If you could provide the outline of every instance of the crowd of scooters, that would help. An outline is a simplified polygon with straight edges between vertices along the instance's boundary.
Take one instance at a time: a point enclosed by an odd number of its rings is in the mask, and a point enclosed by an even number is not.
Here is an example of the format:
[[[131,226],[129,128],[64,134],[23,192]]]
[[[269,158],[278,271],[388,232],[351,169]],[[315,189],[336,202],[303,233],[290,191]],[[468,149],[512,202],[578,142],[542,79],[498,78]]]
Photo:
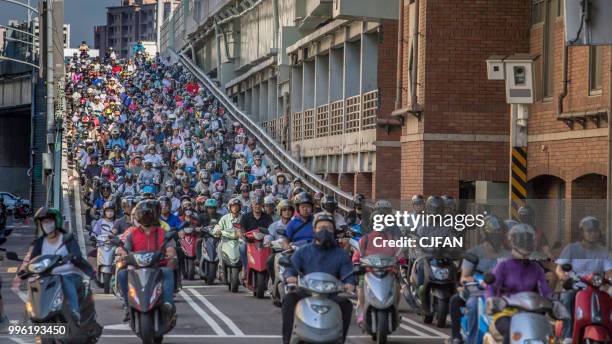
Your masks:
[[[117,59],[112,49],[100,58],[88,58],[86,45],[67,64],[68,109],[64,123],[70,151],[68,158],[81,184],[90,252],[83,256],[75,234],[64,231],[62,213],[52,208],[40,208],[34,216],[39,236],[23,259],[15,284],[27,279],[27,314],[32,323],[65,323],[70,329],[70,342],[95,343],[103,331],[97,322],[91,283],[122,300],[126,322],[144,343],[162,343],[164,335],[173,329],[177,320],[174,298],[184,280],[200,280],[206,284],[224,283],[233,294],[243,285],[257,298],[270,298],[274,306],[282,308],[282,343],[344,343],[350,323],[354,321],[377,343],[385,343],[401,322],[400,305],[403,301],[427,323],[446,328],[450,316],[451,343],[611,343],[612,319],[610,289],[612,265],[608,248],[601,244],[605,235],[599,220],[589,215],[579,222],[580,240],[557,252],[537,225],[533,208],[521,207],[517,222],[488,214],[480,231],[481,241],[462,251],[443,248],[404,249],[374,246],[375,238],[392,239],[404,236],[461,236],[450,227],[422,227],[413,232],[397,227],[371,231],[372,216],[394,212],[389,201],[368,202],[360,193],[351,201],[352,210],[342,216],[335,196],[309,191],[299,178],[293,178],[263,152],[240,123],[232,120],[218,100],[181,65],[137,50],[133,59]],[[411,203],[414,213],[453,214],[459,209],[452,196],[414,196]],[[11,251],[6,257],[18,259]]]

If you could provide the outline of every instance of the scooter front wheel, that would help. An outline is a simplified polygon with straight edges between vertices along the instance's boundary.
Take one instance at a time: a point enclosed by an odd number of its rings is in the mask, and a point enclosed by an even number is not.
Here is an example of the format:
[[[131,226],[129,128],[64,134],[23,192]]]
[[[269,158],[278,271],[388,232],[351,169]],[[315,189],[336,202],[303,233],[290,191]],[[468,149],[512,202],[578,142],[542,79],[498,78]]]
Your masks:
[[[140,314],[139,318],[140,322],[139,330],[141,339],[143,344],[153,344],[157,343],[154,333],[154,329],[153,318],[151,313],[147,313],[145,314]]]
[[[377,322],[377,328],[376,339],[375,339],[377,344],[386,344],[389,331],[389,320],[388,322],[389,314],[384,310],[378,310],[376,314]]]
[[[111,290],[111,280],[112,274],[108,273],[102,273],[102,277],[104,292],[104,294],[109,294]]]
[[[237,268],[230,268],[230,279],[229,288],[230,292],[235,293],[239,292],[238,291],[239,285],[239,269]]]
[[[436,326],[440,328],[444,328],[446,325],[446,320],[449,310],[449,300],[447,299],[437,299],[436,312]]]
[[[255,275],[255,285],[254,296],[257,298],[264,298],[265,292],[267,288],[267,274],[264,272],[257,272]]]
[[[203,263],[207,265],[206,272],[206,284],[209,285],[213,285],[215,281],[216,276],[217,264],[213,262],[209,262],[207,263]]]
[[[194,261],[191,259],[186,259],[186,263],[185,266],[187,278],[185,279],[190,280],[194,280],[195,270]]]

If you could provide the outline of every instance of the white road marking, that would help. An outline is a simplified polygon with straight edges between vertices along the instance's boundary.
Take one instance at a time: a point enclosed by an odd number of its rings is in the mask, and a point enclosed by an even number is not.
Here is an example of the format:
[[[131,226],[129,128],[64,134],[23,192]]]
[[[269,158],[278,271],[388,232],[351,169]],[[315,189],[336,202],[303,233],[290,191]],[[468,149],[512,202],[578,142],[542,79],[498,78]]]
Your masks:
[[[229,338],[268,339],[282,338],[282,335],[228,335],[224,336],[216,335],[209,335],[187,334],[166,334],[163,338],[219,338],[217,339]],[[389,335],[388,338],[393,339],[440,339],[440,337],[434,336],[428,336],[424,337],[420,336],[400,335]],[[137,335],[105,335],[105,334],[100,337],[105,338],[137,338]],[[350,335],[346,337],[350,339],[367,338],[372,338],[368,335]]]
[[[208,308],[228,326],[232,331],[236,335],[244,335],[244,334],[233,321],[224,314],[215,306],[196,290],[194,289],[190,289],[190,292]]]
[[[125,323],[121,323],[121,324],[108,325],[104,326],[104,329],[107,330],[115,330],[130,331],[132,330],[130,326],[129,325]]]
[[[447,338],[450,337],[446,334],[442,332],[427,326],[419,323],[413,320],[406,317],[402,317],[402,321],[418,327],[427,331],[435,334],[440,336],[436,338]]]
[[[399,326],[401,328],[407,331],[415,334],[422,337],[426,337],[431,336],[414,328],[404,324],[400,323]]]
[[[16,343],[21,344],[27,344],[34,343],[34,341],[26,341],[25,339],[12,337],[7,337],[11,340]]]
[[[179,293],[192,308],[202,317],[204,321],[206,321],[213,330],[218,335],[226,336],[227,335],[223,329],[218,325],[216,321],[197,304],[193,300],[186,292],[180,291]]]

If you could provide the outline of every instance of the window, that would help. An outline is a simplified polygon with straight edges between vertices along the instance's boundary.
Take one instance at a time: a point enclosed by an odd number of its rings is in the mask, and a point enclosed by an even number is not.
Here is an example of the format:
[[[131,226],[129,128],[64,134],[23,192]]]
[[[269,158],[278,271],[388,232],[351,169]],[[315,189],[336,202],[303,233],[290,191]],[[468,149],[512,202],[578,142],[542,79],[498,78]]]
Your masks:
[[[557,4],[557,16],[560,17],[564,15],[564,4],[563,0],[556,0]]]
[[[590,94],[600,94],[602,87],[602,76],[603,60],[602,56],[603,46],[591,46],[589,49],[589,76]]]
[[[532,25],[534,25],[540,23],[544,20],[544,9],[546,4],[546,0],[532,0],[531,17]]]
[[[554,45],[555,21],[557,14],[556,10],[557,0],[544,0],[545,8],[544,37],[542,79],[542,94],[544,99],[552,97],[553,93],[554,77]]]

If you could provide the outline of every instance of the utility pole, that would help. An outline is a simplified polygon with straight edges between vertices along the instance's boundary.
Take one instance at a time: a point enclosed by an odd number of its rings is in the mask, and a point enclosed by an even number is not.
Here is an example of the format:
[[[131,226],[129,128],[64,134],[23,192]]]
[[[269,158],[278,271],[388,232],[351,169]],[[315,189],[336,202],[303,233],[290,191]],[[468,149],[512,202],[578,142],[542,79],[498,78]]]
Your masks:
[[[164,5],[162,1],[163,0],[157,0],[157,9],[156,13],[157,17],[156,22],[156,44],[157,52],[161,54],[161,27],[163,23],[163,10]]]

